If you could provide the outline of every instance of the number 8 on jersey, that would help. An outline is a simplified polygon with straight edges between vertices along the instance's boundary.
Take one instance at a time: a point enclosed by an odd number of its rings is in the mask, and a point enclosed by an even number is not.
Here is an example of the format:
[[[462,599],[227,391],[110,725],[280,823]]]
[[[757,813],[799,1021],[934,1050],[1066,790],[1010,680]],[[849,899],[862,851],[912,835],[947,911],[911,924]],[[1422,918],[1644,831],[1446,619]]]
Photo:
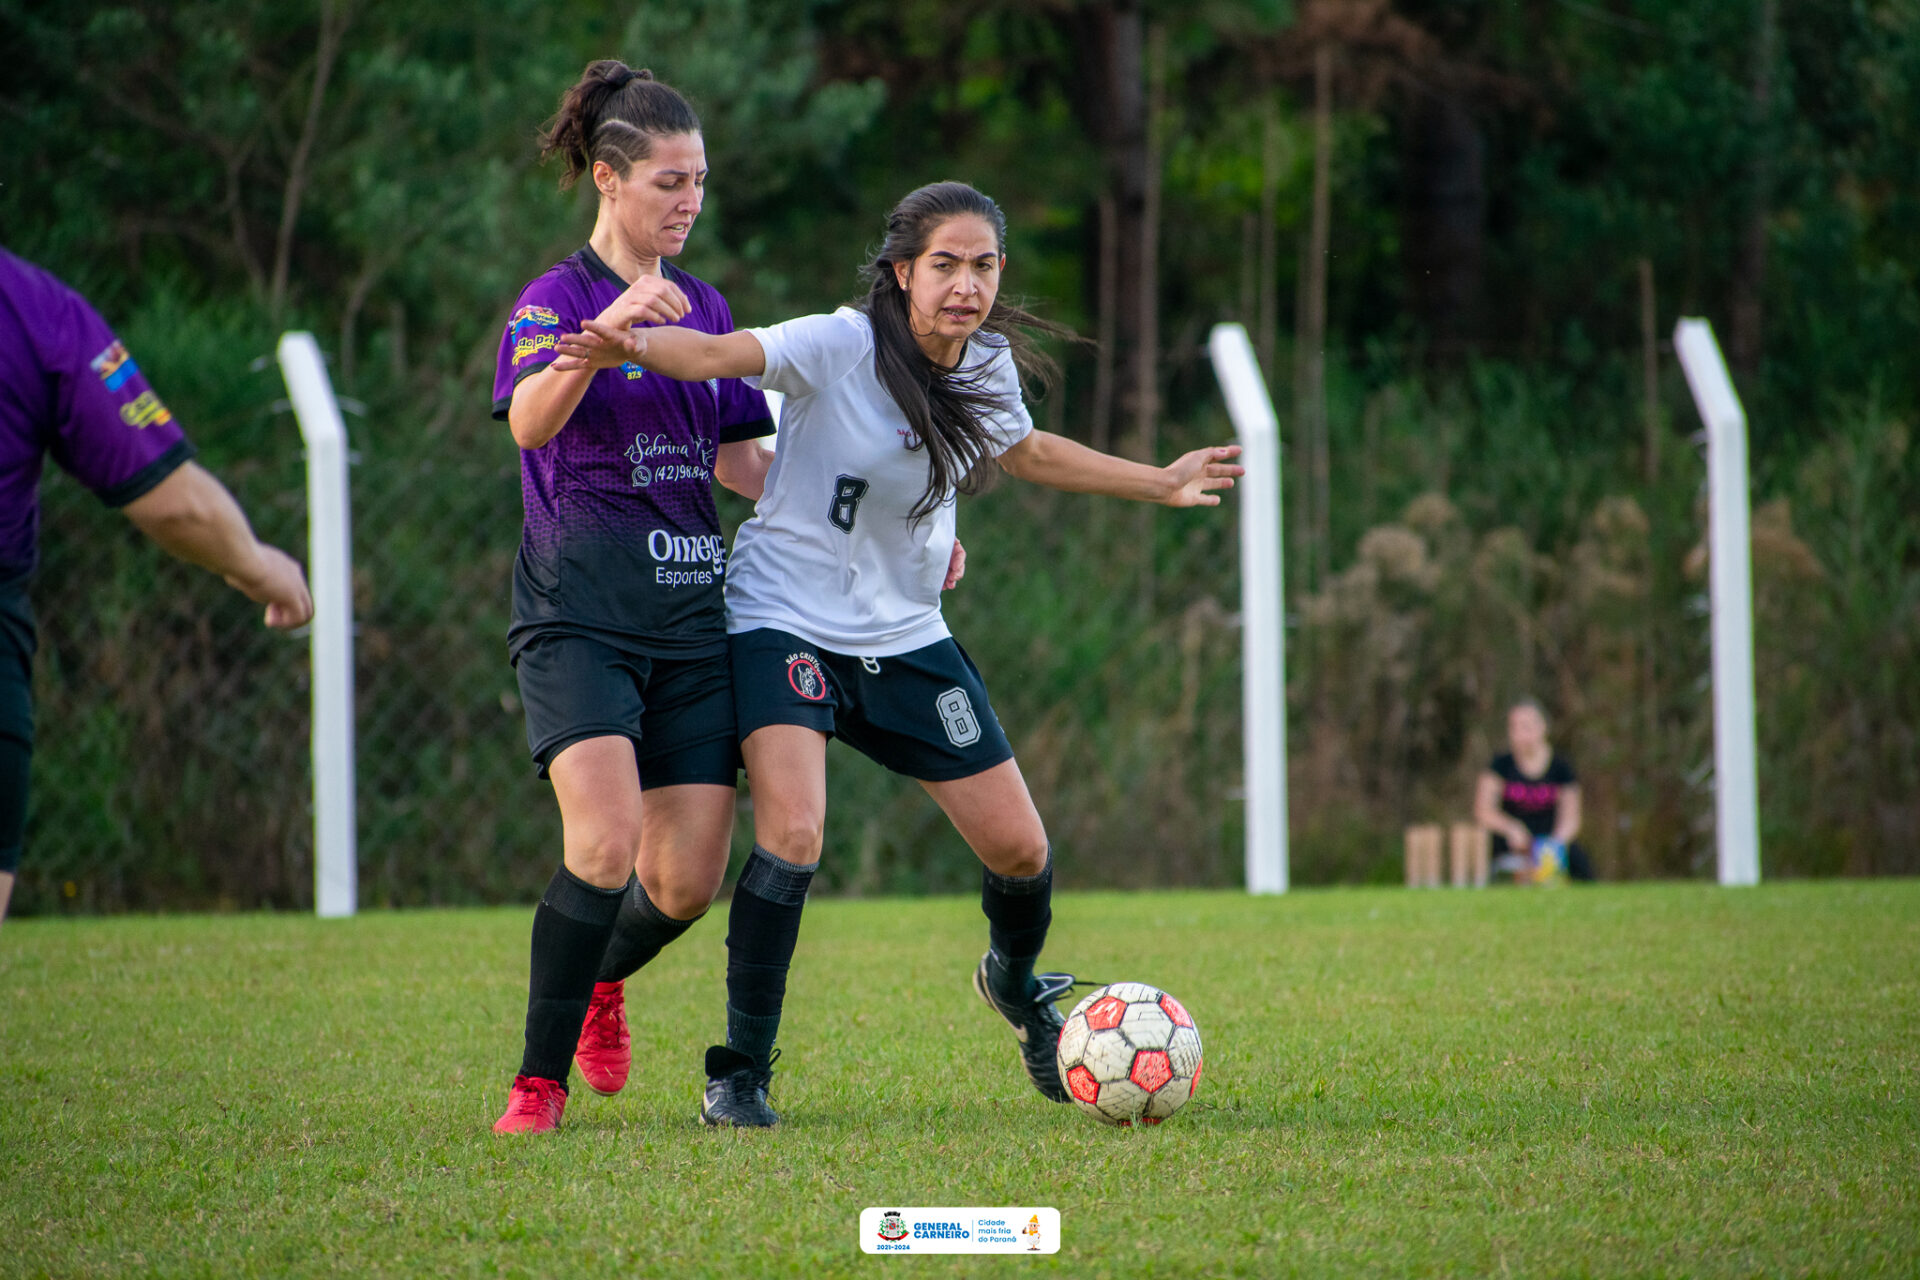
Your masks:
[[[829,513],[829,520],[836,527],[847,533],[852,533],[859,503],[868,492],[869,482],[862,478],[842,474],[837,477],[835,491]]]

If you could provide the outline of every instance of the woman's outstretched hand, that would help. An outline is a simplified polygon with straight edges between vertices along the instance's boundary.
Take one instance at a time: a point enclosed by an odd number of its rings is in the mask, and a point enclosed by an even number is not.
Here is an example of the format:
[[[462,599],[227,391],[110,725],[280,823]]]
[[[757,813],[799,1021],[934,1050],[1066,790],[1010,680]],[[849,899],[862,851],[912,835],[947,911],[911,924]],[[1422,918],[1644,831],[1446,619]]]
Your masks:
[[[645,339],[634,331],[634,326],[646,324],[675,324],[690,312],[690,301],[680,286],[661,276],[641,276],[595,318],[583,321],[583,331],[564,335],[556,343],[557,357],[550,366],[556,371],[611,368],[638,358],[646,349]]]
[[[611,368],[639,359],[648,350],[644,331],[598,319],[583,321],[583,331],[561,335],[556,344],[557,355],[550,367],[557,372]]]
[[[1239,444],[1204,448],[1189,452],[1161,470],[1169,485],[1169,493],[1160,501],[1171,507],[1218,506],[1221,497],[1213,491],[1234,487],[1235,478],[1244,474],[1245,468],[1229,461],[1242,453]]]

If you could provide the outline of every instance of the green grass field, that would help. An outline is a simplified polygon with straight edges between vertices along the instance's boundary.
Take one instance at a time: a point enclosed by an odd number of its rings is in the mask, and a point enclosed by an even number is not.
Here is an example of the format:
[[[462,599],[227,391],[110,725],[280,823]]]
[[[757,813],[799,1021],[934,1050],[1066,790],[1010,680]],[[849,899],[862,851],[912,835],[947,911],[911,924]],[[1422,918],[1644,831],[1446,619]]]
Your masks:
[[[1915,1275],[1920,1261],[1920,882],[1783,883],[1745,892],[1682,884],[1552,892],[1307,891],[1265,901],[1224,893],[1062,896],[1048,961],[1098,979],[1154,980],[1185,999],[1206,1035],[1206,1073],[1197,1099],[1160,1130],[1114,1131],[1038,1099],[1019,1072],[1011,1038],[964,987],[985,932],[974,901],[816,901],[807,913],[773,1098],[787,1120],[775,1133],[705,1132],[695,1118],[701,1054],[719,1024],[724,907],[629,987],[638,1067],[626,1094],[602,1100],[577,1085],[560,1135],[511,1141],[488,1133],[517,1062],[529,910],[370,914],[348,922],[261,916],[14,921],[0,931],[1,1275],[935,1276],[1033,1271],[1080,1276],[1466,1275]],[[1037,1258],[862,1256],[855,1235],[862,1206],[1048,1204],[1063,1213],[1061,1253]]]

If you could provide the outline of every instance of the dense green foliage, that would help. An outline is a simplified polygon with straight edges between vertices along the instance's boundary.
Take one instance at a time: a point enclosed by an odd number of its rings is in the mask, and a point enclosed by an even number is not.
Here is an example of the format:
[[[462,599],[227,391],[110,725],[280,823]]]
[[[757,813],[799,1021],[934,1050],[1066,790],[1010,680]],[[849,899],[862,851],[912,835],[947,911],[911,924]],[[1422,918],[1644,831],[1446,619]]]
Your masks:
[[[1701,313],[1722,331],[1753,419],[1764,845],[1768,874],[1912,871],[1920,854],[1920,447],[1912,439],[1920,388],[1920,8],[1913,0],[1443,3],[1421,0],[985,3],[724,0],[507,9],[228,0],[72,7],[0,0],[0,36],[18,53],[1,94],[0,244],[54,269],[97,300],[268,536],[302,539],[298,445],[266,356],[283,327],[313,327],[331,352],[337,389],[353,398],[365,885],[372,900],[416,903],[523,897],[543,880],[557,823],[527,771],[501,638],[518,512],[512,442],[486,415],[494,342],[517,287],[583,238],[592,211],[534,164],[536,128],[588,58],[618,53],[687,88],[706,119],[711,198],[683,264],[723,288],[742,322],[761,323],[842,301],[891,201],[922,180],[961,176],[997,194],[1012,215],[1010,286],[1107,344],[1108,360],[1069,350],[1067,384],[1035,411],[1057,430],[1163,457],[1226,432],[1201,346],[1212,322],[1241,318],[1259,337],[1289,436],[1289,526],[1296,871],[1304,880],[1389,876],[1402,821],[1460,813],[1511,696],[1538,693],[1590,785],[1589,837],[1604,875],[1695,874],[1711,859],[1710,778],[1695,417],[1668,354],[1644,398],[1640,281],[1652,285],[1656,332]],[[142,547],[67,489],[49,501],[36,805],[19,907],[306,901],[302,661],[295,649],[249,632],[244,609]],[[985,671],[1069,867],[1096,882],[1226,883],[1237,875],[1239,769],[1233,513],[1149,514],[1004,487],[962,513],[973,569],[949,613]],[[835,763],[829,877],[851,888],[958,885],[971,861],[915,790],[851,759]],[[1333,45],[1325,495],[1315,494],[1290,407],[1314,166],[1312,50]],[[1135,272],[1102,292],[1107,249],[1137,267],[1135,230],[1158,254],[1144,339]],[[1118,28],[1138,41],[1128,80],[1098,61]],[[1162,407],[1150,432],[1128,413],[1142,367]]]
[[[525,910],[372,913],[341,923],[285,915],[10,922],[0,952],[7,1051],[0,1063],[0,1169],[8,1183],[0,1275],[441,1276],[867,1276],[890,1265],[857,1252],[856,1221],[863,1206],[1048,1204],[1063,1214],[1062,1252],[1012,1265],[1067,1276],[1910,1275],[1920,1264],[1920,883],[1766,885],[1761,889],[1612,885],[1589,892],[1334,890],[1258,899],[1235,893],[1065,894],[1047,958],[1097,978],[1151,978],[1186,1001],[1205,1036],[1206,1062],[1196,1099],[1159,1130],[1112,1131],[1032,1093],[1004,1028],[965,988],[984,930],[973,900],[818,901],[808,908],[773,1094],[786,1123],[775,1133],[707,1132],[695,1120],[702,1046],[719,1029],[722,922],[706,921],[629,987],[639,1069],[625,1094],[603,1100],[576,1086],[560,1133],[532,1141],[489,1134],[514,1066],[524,993]],[[914,1275],[984,1275],[980,1258],[917,1259]]]

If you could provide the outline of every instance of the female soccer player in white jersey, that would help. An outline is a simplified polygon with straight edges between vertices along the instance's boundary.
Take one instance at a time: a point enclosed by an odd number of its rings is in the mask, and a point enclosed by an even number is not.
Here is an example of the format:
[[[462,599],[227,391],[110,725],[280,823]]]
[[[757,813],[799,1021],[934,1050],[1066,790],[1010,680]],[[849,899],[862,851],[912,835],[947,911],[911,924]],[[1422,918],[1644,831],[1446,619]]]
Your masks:
[[[870,291],[858,306],[728,335],[628,327],[614,309],[561,338],[555,368],[606,368],[628,361],[684,381],[734,377],[786,395],[781,442],[755,516],[739,535],[725,593],[738,726],[754,801],[756,845],[731,899],[726,1044],[709,1049],[702,1116],[708,1123],[768,1127],[779,1119],[767,1103],[774,1042],[804,898],[823,845],[826,741],[836,735],[884,766],[919,780],[981,860],[990,946],[974,975],[975,990],[1014,1028],[1029,1078],[1048,1099],[1067,1101],[1053,1062],[1062,1017],[1053,1006],[1072,978],[1033,972],[1050,923],[1051,861],[1048,839],[977,670],[944,625],[940,591],[955,533],[955,494],[976,489],[989,459],[1014,476],[1048,486],[1179,506],[1214,505],[1240,472],[1237,445],[1194,450],[1163,469],[1121,460],[1032,427],[1014,367],[1033,317],[997,300],[1004,263],[1005,215],[973,187],[948,181],[913,191],[891,212],[884,244],[867,269]]]

